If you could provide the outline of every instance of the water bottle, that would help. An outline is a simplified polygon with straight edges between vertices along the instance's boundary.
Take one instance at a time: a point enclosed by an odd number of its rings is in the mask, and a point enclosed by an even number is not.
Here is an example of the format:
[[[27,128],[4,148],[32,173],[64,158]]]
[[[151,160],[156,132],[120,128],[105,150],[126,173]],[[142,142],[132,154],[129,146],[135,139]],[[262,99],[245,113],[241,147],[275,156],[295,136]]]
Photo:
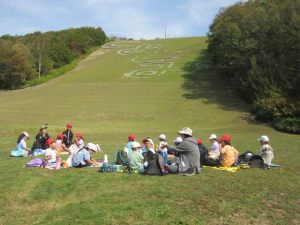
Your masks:
[[[108,163],[108,157],[106,153],[104,156],[104,163]]]

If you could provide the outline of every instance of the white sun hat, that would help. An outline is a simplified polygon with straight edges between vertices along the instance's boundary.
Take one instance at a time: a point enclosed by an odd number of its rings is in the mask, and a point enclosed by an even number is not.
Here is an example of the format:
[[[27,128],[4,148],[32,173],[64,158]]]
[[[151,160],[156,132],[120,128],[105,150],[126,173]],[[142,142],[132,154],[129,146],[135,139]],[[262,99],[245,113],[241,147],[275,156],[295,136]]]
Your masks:
[[[23,131],[22,134],[25,135],[28,139],[29,135],[29,134],[25,131]]]
[[[216,134],[211,134],[209,138],[209,140],[213,139],[217,139],[217,138]]]
[[[184,127],[184,128],[181,129],[183,130],[178,131],[178,134],[185,134],[191,136],[192,136],[192,129],[188,127]]]
[[[154,147],[154,143],[152,139],[148,138],[147,138],[143,140],[144,145],[146,141],[147,143],[147,141],[150,142],[153,147]]]
[[[268,136],[264,135],[263,135],[257,140],[264,142],[269,142],[269,140]]]
[[[164,134],[160,134],[158,138],[164,140],[166,140],[166,135]]]
[[[132,143],[132,148],[141,148],[141,147],[140,143],[135,141],[135,142]]]
[[[182,142],[182,138],[180,137],[176,137],[173,142],[176,143],[181,143]]]
[[[95,152],[100,152],[101,150],[100,146],[97,144],[92,143],[88,143],[87,146],[87,148]]]

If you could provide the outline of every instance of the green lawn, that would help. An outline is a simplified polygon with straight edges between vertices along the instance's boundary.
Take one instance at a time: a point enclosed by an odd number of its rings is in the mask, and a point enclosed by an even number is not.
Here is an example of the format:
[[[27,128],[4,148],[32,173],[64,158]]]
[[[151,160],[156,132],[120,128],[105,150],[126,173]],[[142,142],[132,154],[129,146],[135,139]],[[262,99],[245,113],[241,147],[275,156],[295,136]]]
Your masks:
[[[72,71],[60,77],[38,86],[16,91],[0,92],[0,204],[0,224],[178,224],[300,224],[299,176],[300,175],[299,156],[300,136],[281,133],[264,124],[256,124],[247,111],[249,107],[239,99],[214,71],[208,60],[205,38],[174,39],[115,43],[112,49],[101,49],[84,60]],[[84,134],[86,142],[99,143],[111,160],[114,152],[125,145],[128,134],[135,133],[139,140],[149,135],[157,144],[157,136],[161,133],[166,133],[169,143],[177,136],[176,131],[186,126],[192,127],[195,137],[203,139],[205,144],[209,145],[207,138],[212,132],[221,135],[228,132],[233,138],[233,145],[241,152],[248,150],[256,151],[260,148],[257,139],[262,134],[268,135],[275,152],[275,162],[282,166],[272,170],[246,169],[231,173],[204,168],[201,174],[190,177],[171,175],[163,177],[149,177],[136,174],[99,174],[96,169],[63,169],[58,171],[43,169],[34,169],[22,167],[29,158],[10,158],[9,153],[15,146],[16,138],[21,131],[26,130],[31,134],[30,146],[38,129],[44,123],[49,123],[49,132],[53,137],[62,130],[67,122],[73,122],[75,132],[79,131]],[[102,152],[96,157],[103,158]]]

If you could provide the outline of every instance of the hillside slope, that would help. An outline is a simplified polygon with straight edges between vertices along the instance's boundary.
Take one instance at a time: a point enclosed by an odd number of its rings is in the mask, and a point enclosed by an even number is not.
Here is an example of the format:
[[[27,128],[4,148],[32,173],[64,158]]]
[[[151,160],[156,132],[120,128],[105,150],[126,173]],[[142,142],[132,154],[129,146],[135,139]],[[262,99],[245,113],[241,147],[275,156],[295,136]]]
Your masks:
[[[0,211],[0,224],[65,224],[74,219],[74,224],[142,224],[154,223],[203,224],[249,224],[253,223],[270,224],[276,223],[281,224],[299,223],[299,198],[295,198],[299,193],[299,136],[280,133],[265,125],[254,123],[247,112],[248,106],[241,101],[213,70],[206,55],[206,38],[183,38],[149,41],[119,42],[108,44],[84,60],[72,71],[43,85],[16,91],[0,92],[0,169],[1,205],[5,206]],[[67,122],[73,122],[75,132],[83,132],[86,142],[99,143],[110,158],[117,149],[122,149],[129,133],[134,133],[140,142],[146,136],[152,137],[156,143],[159,133],[166,133],[169,144],[177,136],[176,131],[185,126],[191,127],[195,137],[203,139],[205,144],[209,147],[208,136],[212,133],[219,135],[227,133],[233,137],[233,145],[241,152],[248,150],[256,151],[260,148],[257,138],[265,133],[270,137],[275,153],[275,162],[282,165],[280,168],[266,171],[257,169],[241,170],[234,174],[204,168],[202,174],[190,178],[177,176],[155,177],[145,177],[137,175],[115,174],[98,174],[96,169],[78,170],[67,169],[58,171],[22,168],[27,159],[8,157],[9,151],[14,148],[16,139],[19,133],[24,130],[31,134],[30,146],[39,127],[45,123],[49,123],[49,132],[53,137],[62,130]]]

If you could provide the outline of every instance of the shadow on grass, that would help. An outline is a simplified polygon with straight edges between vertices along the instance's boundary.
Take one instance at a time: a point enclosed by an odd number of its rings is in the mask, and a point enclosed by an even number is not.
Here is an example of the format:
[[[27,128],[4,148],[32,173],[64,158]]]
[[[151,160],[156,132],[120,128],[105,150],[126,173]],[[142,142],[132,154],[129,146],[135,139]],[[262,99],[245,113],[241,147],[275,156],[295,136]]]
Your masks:
[[[204,103],[209,104],[215,104],[219,105],[222,109],[227,110],[232,110],[249,111],[249,107],[241,100],[225,78],[218,74],[216,70],[211,63],[210,56],[206,49],[201,51],[198,58],[194,61],[188,63],[183,67],[184,75],[185,80],[182,86],[186,91],[186,92],[183,96],[188,99],[202,99]],[[246,119],[250,121],[250,118]]]

